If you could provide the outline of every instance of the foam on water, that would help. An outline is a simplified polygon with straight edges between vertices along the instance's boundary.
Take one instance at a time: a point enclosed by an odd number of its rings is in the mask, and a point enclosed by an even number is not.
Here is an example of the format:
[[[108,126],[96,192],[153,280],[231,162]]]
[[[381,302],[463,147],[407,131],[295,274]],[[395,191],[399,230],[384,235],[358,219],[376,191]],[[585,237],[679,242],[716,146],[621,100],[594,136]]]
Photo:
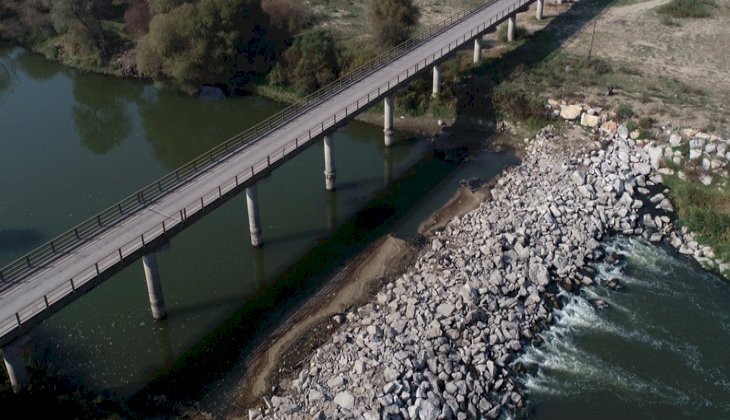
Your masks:
[[[626,258],[619,264],[598,263],[594,265],[597,280],[619,279],[627,290],[617,292],[599,286],[582,288],[580,296],[562,294],[566,303],[562,309],[553,312],[555,323],[540,335],[544,343],[538,347],[529,347],[518,360],[531,372],[521,379],[529,395],[538,395],[540,400],[573,398],[581,395],[610,393],[634,409],[653,407],[677,407],[685,415],[698,415],[705,412],[730,414],[726,396],[730,390],[730,380],[727,363],[713,361],[720,349],[712,348],[700,333],[687,333],[686,325],[710,325],[722,336],[727,337],[730,330],[729,291],[727,285],[687,260],[642,240],[617,237],[606,243],[607,251],[621,254]],[[658,366],[668,363],[673,373],[656,375],[636,367],[655,360],[644,360],[639,357],[659,357]],[[597,298],[610,304],[607,311],[597,310],[590,302]],[[682,325],[685,312],[691,324]],[[707,299],[716,292],[719,299]],[[594,343],[586,346],[586,339]],[[675,310],[684,311],[675,315]]]
[[[675,388],[654,381],[645,379],[616,365],[608,363],[596,355],[578,348],[572,338],[587,332],[599,330],[603,333],[607,333],[630,339],[638,338],[640,334],[628,333],[604,319],[600,315],[586,299],[580,296],[572,296],[564,308],[555,312],[556,322],[551,328],[541,334],[545,344],[538,347],[531,347],[517,360],[528,366],[538,366],[537,373],[524,378],[524,384],[529,391],[550,395],[572,395],[588,387],[599,389],[607,387],[659,397],[668,401],[686,402],[690,397]]]

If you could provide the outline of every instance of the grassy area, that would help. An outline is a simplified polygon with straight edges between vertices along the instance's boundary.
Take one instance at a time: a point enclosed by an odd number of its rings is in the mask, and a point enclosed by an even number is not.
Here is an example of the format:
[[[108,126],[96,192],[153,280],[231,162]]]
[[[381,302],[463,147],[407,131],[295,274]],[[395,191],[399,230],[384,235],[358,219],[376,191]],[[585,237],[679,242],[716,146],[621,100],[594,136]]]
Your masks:
[[[700,242],[713,248],[717,256],[726,261],[730,261],[730,187],[705,186],[691,181],[683,181],[676,177],[667,177],[664,182],[670,187],[672,196],[676,205],[680,224],[686,227],[697,234]],[[721,273],[727,277],[730,272]]]
[[[514,39],[517,40],[526,38],[530,34],[528,29],[521,25],[516,25],[514,29]],[[498,40],[502,42],[507,42],[507,34],[508,28],[507,24],[502,24],[498,30]]]
[[[703,18],[711,16],[710,7],[712,3],[705,0],[673,0],[666,4],[658,7],[657,7],[656,11],[661,14],[676,18]]]

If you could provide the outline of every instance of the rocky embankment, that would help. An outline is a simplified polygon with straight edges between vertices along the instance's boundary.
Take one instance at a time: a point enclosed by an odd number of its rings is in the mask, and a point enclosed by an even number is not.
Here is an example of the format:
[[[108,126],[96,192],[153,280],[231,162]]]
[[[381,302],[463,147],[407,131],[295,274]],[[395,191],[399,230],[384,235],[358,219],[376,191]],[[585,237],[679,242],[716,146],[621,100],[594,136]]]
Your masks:
[[[249,411],[249,418],[416,418],[420,419],[494,417],[519,410],[525,403],[523,392],[516,382],[512,361],[522,348],[537,339],[536,333],[552,321],[551,311],[560,287],[570,290],[593,282],[588,262],[605,257],[599,240],[614,232],[642,236],[655,242],[666,239],[700,258],[705,253],[687,233],[674,231],[671,203],[663,187],[661,175],[654,172],[650,156],[618,127],[615,134],[604,131],[599,141],[583,140],[583,146],[547,127],[528,144],[522,164],[505,172],[492,190],[491,197],[476,210],[452,221],[442,230],[433,235],[412,268],[384,287],[375,300],[344,316],[329,342],[317,350],[296,377],[278,388],[275,395],[264,398],[265,407]]]

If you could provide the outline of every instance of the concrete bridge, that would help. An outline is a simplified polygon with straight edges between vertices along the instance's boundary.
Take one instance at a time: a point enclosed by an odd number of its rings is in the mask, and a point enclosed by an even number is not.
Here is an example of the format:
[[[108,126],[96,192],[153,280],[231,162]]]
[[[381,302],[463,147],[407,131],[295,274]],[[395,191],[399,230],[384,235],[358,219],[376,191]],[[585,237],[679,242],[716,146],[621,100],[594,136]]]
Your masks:
[[[252,246],[261,246],[263,242],[255,183],[320,138],[324,138],[324,172],[326,189],[335,189],[336,173],[333,132],[376,102],[384,101],[384,142],[389,146],[393,141],[393,94],[422,72],[433,71],[433,95],[439,95],[440,77],[439,64],[464,46],[473,44],[475,64],[481,59],[481,37],[504,20],[508,20],[508,39],[513,40],[516,13],[526,10],[534,0],[490,0],[473,9],[459,13],[448,20],[418,35],[271,118],[229,140],[163,178],[2,269],[0,273],[0,342],[6,367],[13,386],[18,389],[28,381],[25,367],[14,342],[31,328],[126,266],[142,258],[153,318],[162,319],[166,315],[155,251],[169,242],[170,238],[230,198],[245,190]],[[544,0],[537,0],[536,18],[542,19]]]

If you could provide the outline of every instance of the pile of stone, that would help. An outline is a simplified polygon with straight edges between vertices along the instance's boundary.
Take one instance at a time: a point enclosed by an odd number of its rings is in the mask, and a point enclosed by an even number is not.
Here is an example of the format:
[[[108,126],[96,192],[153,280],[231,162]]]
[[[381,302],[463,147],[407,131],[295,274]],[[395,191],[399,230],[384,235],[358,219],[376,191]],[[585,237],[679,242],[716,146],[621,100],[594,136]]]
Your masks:
[[[249,418],[364,418],[461,419],[482,417],[493,418],[522,409],[526,401],[511,363],[524,346],[536,340],[536,333],[552,321],[551,312],[559,287],[570,290],[595,281],[588,275],[587,264],[604,256],[599,240],[612,233],[638,235],[655,242],[667,239],[682,252],[700,259],[711,259],[711,250],[700,247],[687,231],[675,231],[672,216],[673,207],[662,184],[662,176],[654,171],[651,156],[631,138],[607,132],[592,151],[566,151],[562,137],[548,126],[528,144],[522,165],[507,170],[491,191],[492,199],[471,213],[452,221],[444,230],[436,233],[410,270],[384,287],[375,300],[347,314],[342,325],[335,331],[330,341],[317,350],[296,377],[278,388],[277,395],[266,397],[262,408],[249,411]]]
[[[679,130],[663,127],[659,135],[649,139],[640,139],[643,133],[639,130],[630,131],[615,121],[615,113],[585,104],[570,104],[550,98],[547,106],[552,109],[554,114],[567,121],[579,121],[580,125],[609,135],[617,134],[623,139],[633,139],[649,154],[651,164],[660,174],[671,175],[676,174],[680,179],[687,180],[687,172],[695,173],[698,181],[707,186],[718,183],[724,186],[729,174],[728,167],[730,159],[730,140],[692,128],[686,128]]]

